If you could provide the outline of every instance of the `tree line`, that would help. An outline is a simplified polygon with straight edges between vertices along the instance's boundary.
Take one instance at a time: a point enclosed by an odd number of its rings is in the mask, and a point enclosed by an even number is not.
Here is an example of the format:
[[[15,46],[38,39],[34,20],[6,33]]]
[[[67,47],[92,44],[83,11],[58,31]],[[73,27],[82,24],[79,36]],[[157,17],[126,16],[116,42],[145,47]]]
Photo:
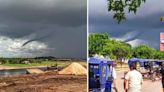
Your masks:
[[[41,63],[45,61],[56,61],[56,59],[48,58],[13,58],[15,57],[11,58],[6,58],[0,57],[0,64],[25,64],[26,62],[31,63]]]
[[[108,33],[91,33],[89,36],[89,55],[93,54],[94,53],[105,56],[107,56],[112,59],[120,60],[121,59],[136,58],[151,59],[155,59],[164,60],[164,52],[158,50],[150,47],[147,45],[141,45],[137,47],[134,47],[134,49],[131,45],[121,41],[115,40],[117,39],[110,38]]]

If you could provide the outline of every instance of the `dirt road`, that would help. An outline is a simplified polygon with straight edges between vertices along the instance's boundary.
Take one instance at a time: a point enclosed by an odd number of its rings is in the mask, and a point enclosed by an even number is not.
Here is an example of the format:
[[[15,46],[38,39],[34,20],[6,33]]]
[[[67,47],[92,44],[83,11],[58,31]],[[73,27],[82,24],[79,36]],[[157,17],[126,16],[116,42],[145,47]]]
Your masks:
[[[6,77],[0,77],[0,92],[86,92],[87,88],[86,80],[86,76],[82,76],[66,75],[58,75],[57,73],[53,72],[48,72],[50,73],[40,74],[34,74],[18,76]]]
[[[162,86],[160,81],[153,82],[149,80],[144,80],[144,81],[141,92],[162,92],[162,87],[161,89]],[[116,83],[117,83],[118,92],[124,92],[123,87],[123,80],[124,72],[126,71],[120,71],[122,70],[118,71],[117,72],[117,79]]]

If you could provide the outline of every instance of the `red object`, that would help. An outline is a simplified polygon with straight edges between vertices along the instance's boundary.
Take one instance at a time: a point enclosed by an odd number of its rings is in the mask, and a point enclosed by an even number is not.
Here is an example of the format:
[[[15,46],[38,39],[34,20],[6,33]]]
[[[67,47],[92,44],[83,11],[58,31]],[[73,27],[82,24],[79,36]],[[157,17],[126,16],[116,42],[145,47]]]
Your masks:
[[[161,33],[160,34],[160,51],[164,51],[164,32],[163,32]]]

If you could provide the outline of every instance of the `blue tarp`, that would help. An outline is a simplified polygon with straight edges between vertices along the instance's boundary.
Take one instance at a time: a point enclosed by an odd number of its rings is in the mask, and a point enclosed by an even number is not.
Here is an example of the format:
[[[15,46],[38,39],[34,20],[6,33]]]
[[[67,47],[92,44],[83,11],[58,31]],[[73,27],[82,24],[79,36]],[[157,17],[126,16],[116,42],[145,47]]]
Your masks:
[[[133,59],[129,59],[128,64],[129,65],[130,65],[137,62],[141,63],[146,62],[148,62],[148,60],[137,58],[131,58]]]
[[[112,60],[107,58],[102,58],[93,57],[89,58],[89,63],[92,64],[100,64],[102,62],[109,64],[113,64],[113,61]]]
[[[149,62],[164,62],[164,60],[150,60],[138,58],[131,58],[133,59],[129,59],[128,64],[129,65],[133,63],[140,62],[138,63]]]
[[[154,60],[157,62],[164,62],[164,60]]]

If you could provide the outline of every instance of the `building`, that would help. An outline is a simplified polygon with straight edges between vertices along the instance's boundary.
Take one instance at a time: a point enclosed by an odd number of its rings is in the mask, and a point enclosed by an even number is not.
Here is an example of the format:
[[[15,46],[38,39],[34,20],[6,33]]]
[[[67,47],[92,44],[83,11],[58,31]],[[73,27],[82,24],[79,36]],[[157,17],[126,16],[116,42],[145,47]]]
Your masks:
[[[163,32],[161,33],[160,34],[160,51],[164,51],[164,32]]]

